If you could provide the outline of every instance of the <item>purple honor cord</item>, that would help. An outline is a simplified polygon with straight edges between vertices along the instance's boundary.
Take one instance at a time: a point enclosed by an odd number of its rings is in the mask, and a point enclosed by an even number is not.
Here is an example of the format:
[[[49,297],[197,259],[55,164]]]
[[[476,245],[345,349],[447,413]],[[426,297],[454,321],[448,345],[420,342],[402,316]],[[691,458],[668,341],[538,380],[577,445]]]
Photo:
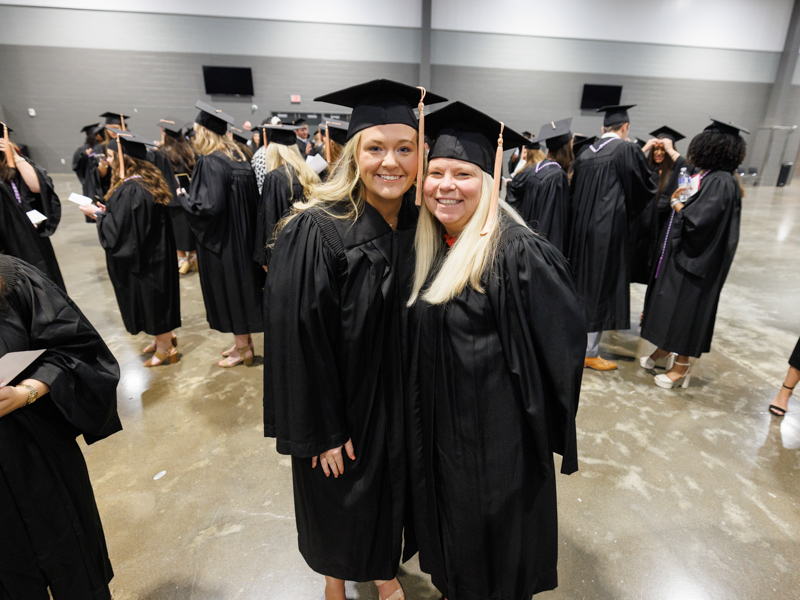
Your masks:
[[[535,169],[535,173],[538,174],[541,169],[548,166],[553,166],[553,165],[561,167],[560,166],[560,165],[554,161],[546,162],[544,160],[539,163]]]
[[[599,152],[600,150],[612,141],[616,139],[620,139],[621,138],[613,137],[609,137],[606,141],[601,144],[596,150],[592,144],[588,147],[595,153]]]
[[[20,193],[15,183],[12,181],[10,183],[17,201],[20,205],[22,201]]]

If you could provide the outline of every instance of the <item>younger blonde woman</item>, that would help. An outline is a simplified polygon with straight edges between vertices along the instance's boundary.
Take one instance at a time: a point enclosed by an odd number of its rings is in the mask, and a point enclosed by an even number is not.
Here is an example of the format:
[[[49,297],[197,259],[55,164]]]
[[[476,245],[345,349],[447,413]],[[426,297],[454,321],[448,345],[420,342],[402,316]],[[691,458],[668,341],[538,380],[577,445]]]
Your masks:
[[[189,222],[196,236],[200,280],[209,325],[213,330],[234,334],[234,346],[225,351],[224,358],[217,363],[221,367],[232,367],[242,363],[250,367],[255,361],[251,333],[263,331],[261,301],[264,273],[252,257],[258,196],[256,180],[251,166],[234,142],[226,136],[228,125],[233,123],[233,118],[205,103],[199,101],[195,106],[201,110],[195,121],[194,147],[199,156],[196,162],[188,195],[181,195],[181,203],[189,215]]]
[[[412,248],[417,215],[412,189],[422,157],[414,110],[425,91],[386,80],[376,80],[316,99],[353,107],[347,143],[329,181],[317,187],[308,202],[295,204],[294,213],[281,223],[270,259],[265,294],[265,364],[264,400],[266,436],[277,438],[277,451],[292,456],[296,518],[300,551],[311,568],[326,577],[325,600],[345,600],[344,581],[376,581],[380,600],[399,600],[405,596],[396,577],[401,553],[406,498],[401,359],[401,308],[413,273]],[[427,93],[426,102],[444,100]]]
[[[406,379],[407,423],[411,486],[420,564],[446,599],[529,600],[533,594],[556,587],[557,530],[555,472],[552,452],[563,455],[562,473],[577,471],[575,422],[586,337],[580,307],[566,260],[551,244],[527,228],[519,215],[498,198],[503,148],[519,146],[525,139],[485,114],[457,102],[429,116],[426,127],[436,139],[431,149],[415,243],[416,263],[409,318],[410,371]],[[500,133],[506,146],[497,144]]]
[[[293,204],[306,201],[320,181],[319,176],[308,166],[298,150],[295,132],[300,127],[287,125],[263,126],[267,140],[264,157],[267,171],[262,188],[261,200],[259,204],[253,260],[265,267],[267,263],[266,249],[276,224],[288,214]]]

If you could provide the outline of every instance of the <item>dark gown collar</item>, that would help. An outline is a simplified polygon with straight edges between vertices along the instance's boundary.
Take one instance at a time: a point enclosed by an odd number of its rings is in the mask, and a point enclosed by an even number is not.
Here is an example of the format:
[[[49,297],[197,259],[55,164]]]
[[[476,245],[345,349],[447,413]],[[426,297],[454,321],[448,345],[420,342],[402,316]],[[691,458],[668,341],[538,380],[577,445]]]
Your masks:
[[[361,245],[381,237],[395,233],[377,209],[365,201],[365,208],[354,223],[337,220],[343,228],[342,237],[345,247],[353,247]],[[404,195],[398,219],[397,232],[416,229],[418,210],[414,203],[414,187]]]

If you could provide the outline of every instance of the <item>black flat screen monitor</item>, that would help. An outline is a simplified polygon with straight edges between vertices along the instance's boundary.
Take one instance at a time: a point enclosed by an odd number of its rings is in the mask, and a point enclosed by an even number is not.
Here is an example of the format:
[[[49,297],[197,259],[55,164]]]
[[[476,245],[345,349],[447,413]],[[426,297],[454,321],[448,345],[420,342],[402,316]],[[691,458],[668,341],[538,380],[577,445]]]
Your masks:
[[[204,79],[206,94],[215,95],[253,96],[254,93],[251,68],[231,67],[203,66]]]
[[[607,106],[619,105],[622,90],[622,86],[585,84],[583,90],[583,92],[580,109],[595,109]]]

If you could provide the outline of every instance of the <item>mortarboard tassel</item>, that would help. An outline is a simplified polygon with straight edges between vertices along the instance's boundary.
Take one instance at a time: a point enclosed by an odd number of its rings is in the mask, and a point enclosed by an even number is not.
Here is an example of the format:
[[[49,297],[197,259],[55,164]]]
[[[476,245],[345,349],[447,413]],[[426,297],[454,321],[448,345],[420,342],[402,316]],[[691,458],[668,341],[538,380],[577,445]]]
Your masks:
[[[121,129],[126,132],[126,128],[124,119],[124,115],[120,115],[121,125]]]
[[[329,124],[326,120],[325,127],[325,146],[326,160],[330,165],[331,161],[331,147],[330,143]]]
[[[118,155],[120,166],[119,173],[120,179],[124,181],[125,177],[124,156],[122,146],[121,135],[117,135],[117,141]]]
[[[490,203],[489,213],[487,216],[486,222],[480,234],[482,236],[487,234],[496,217],[499,200],[500,183],[502,177],[503,137],[502,133],[504,128],[504,123],[500,122],[501,127],[498,139],[494,170],[494,180]]]
[[[418,106],[419,111],[418,160],[418,169],[416,179],[416,193],[415,202],[416,206],[420,206],[422,201],[422,196],[423,186],[422,184],[425,154],[425,148],[424,144],[425,140],[424,115],[424,98],[426,94],[426,89],[420,86],[416,86],[421,90],[421,97]]]

